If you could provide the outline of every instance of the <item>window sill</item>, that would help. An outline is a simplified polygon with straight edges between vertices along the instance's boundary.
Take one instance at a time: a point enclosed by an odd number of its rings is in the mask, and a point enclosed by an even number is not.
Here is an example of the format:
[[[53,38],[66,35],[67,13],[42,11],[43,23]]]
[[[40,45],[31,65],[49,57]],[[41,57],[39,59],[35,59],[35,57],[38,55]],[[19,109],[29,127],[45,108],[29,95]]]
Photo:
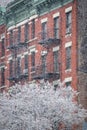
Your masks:
[[[37,40],[37,37],[36,37],[26,42],[28,43],[29,42],[33,42],[31,41]]]
[[[1,59],[5,58],[5,56],[1,56]]]
[[[1,86],[0,89],[5,88],[6,88],[5,84],[4,86]]]
[[[66,33],[65,37],[68,37],[72,35],[71,33]]]
[[[68,73],[66,72],[71,72],[71,69],[66,69],[65,72]]]

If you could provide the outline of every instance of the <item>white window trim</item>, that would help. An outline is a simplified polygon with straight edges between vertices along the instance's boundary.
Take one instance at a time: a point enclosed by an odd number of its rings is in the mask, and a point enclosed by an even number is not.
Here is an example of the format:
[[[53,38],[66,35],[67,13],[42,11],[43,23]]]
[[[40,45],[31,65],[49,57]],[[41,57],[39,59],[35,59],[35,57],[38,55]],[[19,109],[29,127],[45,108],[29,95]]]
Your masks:
[[[72,41],[65,43],[65,48],[72,46]]]
[[[66,78],[65,79],[65,84],[67,82],[71,82],[72,81],[72,77],[68,77]]]
[[[8,31],[13,30],[16,26],[14,25],[10,27],[6,30]],[[9,33],[10,32],[8,32],[8,33]]]
[[[53,81],[53,85],[58,85],[60,82],[60,78],[59,80],[55,80]]]
[[[58,13],[53,14],[53,18],[59,17],[60,16],[60,12],[56,12]]]
[[[29,20],[29,21],[34,19],[38,17],[38,15],[34,15],[30,17]]]
[[[47,54],[47,51],[41,51],[41,56],[43,56]]]
[[[53,52],[58,51],[59,50],[59,46],[57,46],[53,48]]]
[[[46,18],[41,19],[41,23],[47,22],[48,20],[47,16]]]
[[[65,13],[67,13],[71,11],[72,11],[72,6],[69,7],[65,9]]]

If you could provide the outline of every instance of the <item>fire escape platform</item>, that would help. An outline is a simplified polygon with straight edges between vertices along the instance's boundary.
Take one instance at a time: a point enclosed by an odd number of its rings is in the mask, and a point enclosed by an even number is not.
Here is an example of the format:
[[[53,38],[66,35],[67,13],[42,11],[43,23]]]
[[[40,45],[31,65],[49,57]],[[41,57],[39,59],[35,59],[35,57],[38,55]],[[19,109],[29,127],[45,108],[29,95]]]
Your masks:
[[[28,74],[20,74],[22,75],[12,76],[7,79],[10,81],[19,81],[28,77]]]
[[[59,45],[60,43],[60,39],[52,38],[47,38],[49,39],[44,39],[43,41],[43,39],[38,42],[40,45],[45,45],[45,44],[49,46],[52,44],[54,44]]]

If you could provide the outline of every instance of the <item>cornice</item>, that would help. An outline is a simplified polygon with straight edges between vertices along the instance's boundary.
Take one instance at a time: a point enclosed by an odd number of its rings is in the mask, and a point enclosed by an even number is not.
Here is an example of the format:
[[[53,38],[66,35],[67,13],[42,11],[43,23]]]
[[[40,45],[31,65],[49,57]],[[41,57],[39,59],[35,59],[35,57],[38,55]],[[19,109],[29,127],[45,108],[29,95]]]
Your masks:
[[[7,22],[7,27],[9,27],[15,24],[15,25],[27,19],[28,19],[34,15],[39,15],[37,16],[41,15],[40,16],[53,10],[57,8],[59,8],[68,3],[72,2],[74,0],[21,0],[17,1],[19,0],[14,0],[14,2],[10,2],[12,3],[8,5],[7,8],[7,12],[6,16]]]

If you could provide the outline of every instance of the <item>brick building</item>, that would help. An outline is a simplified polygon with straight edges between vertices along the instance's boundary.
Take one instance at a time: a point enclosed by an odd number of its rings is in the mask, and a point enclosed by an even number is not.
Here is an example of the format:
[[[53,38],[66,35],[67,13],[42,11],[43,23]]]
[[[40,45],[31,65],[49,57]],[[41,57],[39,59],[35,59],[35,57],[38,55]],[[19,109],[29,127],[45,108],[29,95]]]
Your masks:
[[[5,85],[5,25],[4,18],[5,8],[4,7],[0,7],[0,91],[2,91],[4,89]]]
[[[49,79],[49,81],[53,81],[54,86],[56,87],[60,79],[61,81],[65,80],[67,86],[71,84],[74,88],[75,89],[79,89],[79,91],[81,91],[78,101],[82,103],[85,108],[87,108],[87,53],[85,48],[87,47],[86,41],[87,37],[87,24],[86,12],[87,14],[86,2],[81,0],[25,0],[14,0],[14,1],[8,4],[6,8],[6,32],[5,59],[5,86],[11,86],[14,82],[21,81],[23,82],[41,79]]]
[[[77,64],[76,54],[77,56],[76,31],[76,3],[71,0],[63,1],[58,1],[53,2],[53,0],[45,1],[47,0],[41,1],[23,1],[23,0],[18,2],[16,1],[9,3],[7,7],[7,14],[6,18],[7,26],[7,39],[6,44],[7,50],[6,48],[7,63],[6,61],[7,70],[6,70],[8,78],[6,85],[8,82],[8,86],[12,81],[21,80],[22,78],[22,81],[26,79],[27,80],[39,79],[44,78],[53,81],[53,82],[56,87],[60,78],[63,82],[64,78],[67,85],[72,84],[76,90],[77,82],[77,74],[76,70]],[[74,54],[72,56],[72,54],[74,50]]]

